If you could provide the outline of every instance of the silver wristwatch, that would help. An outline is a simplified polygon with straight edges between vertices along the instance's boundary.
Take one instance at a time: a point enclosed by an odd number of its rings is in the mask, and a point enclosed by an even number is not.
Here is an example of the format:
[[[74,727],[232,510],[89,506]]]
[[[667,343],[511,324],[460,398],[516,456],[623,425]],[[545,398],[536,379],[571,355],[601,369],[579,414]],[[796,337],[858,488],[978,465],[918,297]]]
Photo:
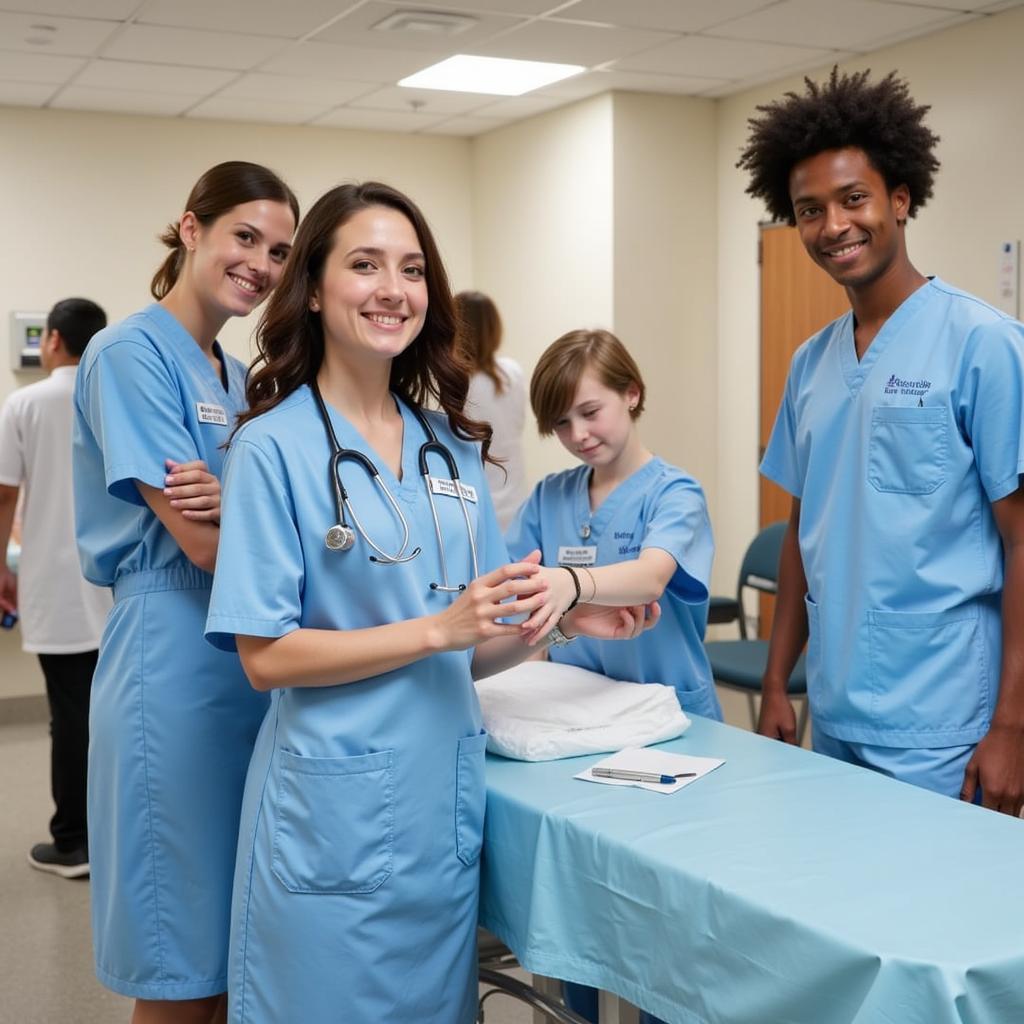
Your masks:
[[[551,646],[560,647],[567,645],[575,640],[576,636],[568,636],[563,632],[557,623],[546,635],[546,640]]]

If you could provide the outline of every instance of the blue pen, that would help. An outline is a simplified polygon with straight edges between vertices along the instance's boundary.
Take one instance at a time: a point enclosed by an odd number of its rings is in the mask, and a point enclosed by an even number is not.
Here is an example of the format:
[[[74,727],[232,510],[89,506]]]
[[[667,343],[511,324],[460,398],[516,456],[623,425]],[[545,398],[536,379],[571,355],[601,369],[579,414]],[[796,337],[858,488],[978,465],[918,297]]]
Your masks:
[[[679,779],[696,777],[697,772],[685,772],[674,775],[614,768],[594,767],[590,770],[593,777],[639,782],[669,785],[673,784]]]

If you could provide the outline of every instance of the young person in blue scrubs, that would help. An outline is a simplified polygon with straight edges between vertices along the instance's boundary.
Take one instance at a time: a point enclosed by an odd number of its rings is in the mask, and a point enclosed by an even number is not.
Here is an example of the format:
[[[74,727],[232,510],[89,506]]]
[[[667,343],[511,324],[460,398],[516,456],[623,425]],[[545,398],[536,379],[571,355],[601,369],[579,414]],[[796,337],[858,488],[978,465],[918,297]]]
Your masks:
[[[456,354],[453,302],[439,252],[423,215],[410,199],[384,184],[338,186],[320,198],[300,225],[291,258],[257,333],[260,356],[248,384],[250,407],[232,440],[225,473],[222,535],[206,635],[220,649],[237,649],[252,686],[273,695],[250,765],[243,806],[232,920],[228,1007],[234,1024],[336,1024],[469,1024],[476,1019],[476,924],[485,791],[485,741],[473,679],[509,667],[531,653],[522,628],[500,619],[534,611],[546,599],[536,554],[509,565],[482,469],[490,430],[463,413],[469,373]],[[580,606],[561,620],[564,632],[631,637],[643,631],[647,609]],[[450,467],[438,445],[427,452],[427,482],[418,463],[430,430],[455,461]]]
[[[651,453],[644,445],[636,424],[644,409],[645,387],[638,366],[618,338],[604,330],[575,330],[561,337],[543,353],[531,377],[530,398],[541,435],[554,434],[581,465],[547,477],[537,485],[505,535],[513,558],[540,548],[549,599],[524,625],[532,635],[542,635],[575,598],[599,605],[636,604],[658,601],[662,610],[659,624],[630,643],[616,644],[589,638],[549,650],[551,660],[580,666],[622,680],[673,685],[684,711],[720,720],[721,712],[703,645],[713,553],[713,539],[703,491],[695,479]],[[597,1020],[597,993],[592,988],[566,984],[568,1005],[591,1020]],[[642,1022],[656,1019],[642,1013]]]
[[[922,121],[928,108],[914,104],[905,82],[891,74],[874,83],[867,72],[841,76],[836,69],[828,80],[760,108],[739,164],[751,172],[750,194],[765,201],[772,216],[796,225],[809,256],[847,290],[852,310],[807,341],[793,357],[783,400],[760,471],[794,496],[785,538],[759,731],[793,743],[795,724],[784,681],[808,638],[808,680],[815,750],[927,788],[1017,816],[1024,801],[1024,500],[1019,485],[1024,465],[1024,328],[1016,320],[936,278],[926,278],[909,262],[906,224],[932,195],[937,138]]]
[[[255,164],[231,161],[208,170],[192,189],[183,216],[162,237],[171,252],[151,283],[156,303],[97,334],[87,349],[75,381],[74,484],[77,541],[85,578],[113,589],[114,603],[102,639],[92,690],[88,802],[93,934],[97,976],[110,989],[136,999],[132,1024],[202,1024],[222,1017],[226,987],[231,884],[244,773],[267,701],[248,687],[237,656],[211,650],[202,638],[220,532],[218,486],[224,445],[236,416],[245,408],[245,365],[225,354],[215,337],[230,317],[248,315],[269,295],[281,274],[299,213],[294,195],[274,173]],[[183,464],[166,476],[166,457]]]

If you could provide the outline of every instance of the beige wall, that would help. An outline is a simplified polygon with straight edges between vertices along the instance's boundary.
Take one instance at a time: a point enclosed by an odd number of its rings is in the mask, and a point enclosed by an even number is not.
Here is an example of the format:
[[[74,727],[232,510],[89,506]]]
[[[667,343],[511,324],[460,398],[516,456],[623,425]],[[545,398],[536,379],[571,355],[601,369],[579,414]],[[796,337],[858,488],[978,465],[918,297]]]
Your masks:
[[[649,393],[640,431],[651,448],[669,462],[684,467],[701,482],[714,511],[717,471],[715,445],[710,443],[717,418],[717,393],[707,382],[715,380],[717,323],[715,105],[711,100],[618,92],[614,98],[614,329],[638,361]]]
[[[879,75],[895,69],[908,80],[916,101],[933,105],[927,121],[942,139],[937,152],[942,162],[933,198],[908,228],[909,255],[922,273],[935,274],[990,301],[995,301],[998,243],[1024,237],[1024,190],[1020,187],[1024,153],[1020,57],[1024,43],[1024,10],[1019,8],[881,51],[841,66],[845,71],[869,67]],[[719,316],[718,387],[718,483],[716,528],[719,542],[715,576],[724,587],[735,578],[744,548],[757,528],[758,361],[759,295],[756,258],[757,224],[764,210],[743,194],[747,178],[734,167],[756,105],[803,86],[795,77],[720,101],[718,113],[718,312]],[[827,74],[828,68],[812,74],[815,79]]]
[[[612,325],[614,316],[613,189],[613,99],[608,94],[511,125],[478,138],[474,145],[473,219],[476,287],[493,296],[505,323],[504,352],[520,361],[528,375],[542,351],[561,334],[576,327]],[[527,476],[532,479],[572,463],[555,439],[539,440],[529,419],[526,434]]]

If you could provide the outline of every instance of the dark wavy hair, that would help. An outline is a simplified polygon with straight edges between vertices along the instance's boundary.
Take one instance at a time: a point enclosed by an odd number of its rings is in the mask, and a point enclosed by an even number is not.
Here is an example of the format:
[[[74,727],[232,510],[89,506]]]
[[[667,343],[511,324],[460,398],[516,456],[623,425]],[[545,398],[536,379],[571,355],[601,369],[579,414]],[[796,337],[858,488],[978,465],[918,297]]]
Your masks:
[[[423,214],[410,198],[386,184],[372,182],[339,185],[318,199],[299,226],[282,276],[255,331],[258,354],[251,367],[247,387],[248,410],[239,416],[236,429],[247,421],[270,410],[303,385],[313,383],[324,357],[324,336],[320,313],[309,309],[314,290],[320,285],[326,261],[335,244],[337,230],[359,211],[373,207],[387,207],[404,215],[411,222],[424,255],[428,302],[423,328],[411,344],[391,362],[390,389],[406,401],[420,406],[433,402],[440,406],[457,436],[482,443],[484,458],[489,461],[491,426],[468,418],[463,412],[469,385],[469,367],[456,346],[456,316],[448,278],[435,239]]]
[[[499,312],[494,302],[486,295],[478,291],[465,291],[457,294],[455,300],[458,319],[458,336],[460,349],[473,372],[481,372],[487,375],[493,383],[496,394],[501,394],[505,389],[507,383],[496,362],[496,354],[502,340],[503,326]]]
[[[185,205],[185,210],[192,212],[200,224],[207,226],[238,205],[259,200],[271,200],[288,203],[297,225],[300,214],[298,201],[291,190],[277,174],[261,165],[244,161],[228,161],[216,165],[205,172],[192,188]],[[162,299],[172,288],[177,281],[185,260],[185,246],[180,236],[180,220],[170,224],[158,238],[171,251],[152,278],[150,289],[154,299]]]
[[[934,175],[940,165],[933,151],[939,139],[922,121],[930,106],[914,104],[906,82],[893,71],[877,82],[869,82],[870,70],[842,76],[834,66],[826,83],[816,83],[805,77],[806,93],[787,92],[783,98],[756,108],[761,116],[749,119],[750,135],[736,167],[750,171],[751,178],[745,192],[764,201],[773,219],[796,224],[789,186],[792,168],[798,163],[825,150],[856,148],[863,150],[875,170],[882,176],[889,191],[905,184],[910,194],[909,216],[914,216],[933,194]]]

